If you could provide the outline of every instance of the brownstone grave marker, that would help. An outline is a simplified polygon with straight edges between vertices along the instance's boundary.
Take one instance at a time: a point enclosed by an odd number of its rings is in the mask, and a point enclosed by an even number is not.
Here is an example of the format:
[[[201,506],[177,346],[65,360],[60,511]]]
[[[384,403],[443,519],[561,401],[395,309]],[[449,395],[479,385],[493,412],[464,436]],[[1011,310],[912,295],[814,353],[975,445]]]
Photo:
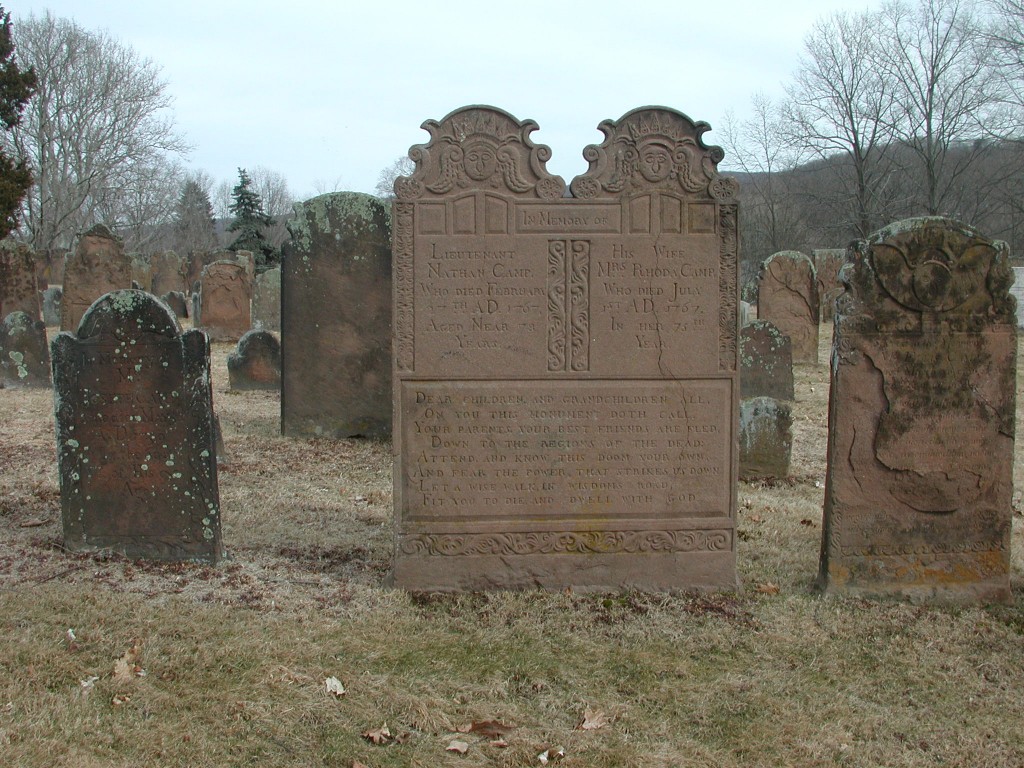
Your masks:
[[[780,331],[791,338],[793,361],[797,363],[818,363],[819,309],[814,266],[806,255],[795,251],[782,251],[771,256],[762,265],[759,276],[757,313],[759,319],[765,319],[774,323]]]
[[[608,589],[629,586],[653,589],[735,587],[735,516],[737,377],[737,183],[716,173],[722,149],[704,145],[700,136],[710,128],[670,109],[645,107],[599,125],[606,139],[584,151],[591,168],[573,181],[568,199],[562,179],[547,173],[548,147],[534,145],[529,136],[537,126],[491,107],[467,107],[423,124],[432,139],[409,151],[417,169],[395,183],[395,464],[396,548],[394,576],[398,585],[415,589],[554,588]]]
[[[108,547],[132,557],[215,562],[222,554],[219,505],[213,429],[209,345],[206,334],[197,330],[182,333],[175,317],[163,303],[144,291],[126,290],[107,294],[87,311],[76,334],[61,332],[52,345],[60,486],[65,546],[74,551]]]
[[[231,390],[276,390],[280,389],[281,373],[281,356],[280,343],[274,335],[268,331],[252,330],[242,336],[238,343],[236,351],[227,357],[227,365],[229,376],[229,385]]]
[[[812,260],[815,268],[816,280],[820,309],[820,322],[832,322],[835,308],[835,300],[843,291],[843,287],[839,280],[839,271],[846,262],[847,254],[845,249],[817,249],[812,251]]]
[[[36,264],[30,249],[24,245],[12,245],[5,242],[0,247],[0,318],[4,318],[13,312],[24,312],[34,321],[41,320],[41,301],[38,286]]]
[[[122,242],[103,225],[99,224],[80,236],[74,255],[68,257],[63,274],[63,294],[61,306],[61,331],[74,331],[78,328],[81,319],[91,304],[106,293],[131,287],[132,277],[131,260],[125,255]]]
[[[236,341],[251,328],[251,283],[245,266],[233,261],[217,261],[205,267],[200,280],[199,302],[200,306],[198,316],[194,321],[200,323],[213,341]]]
[[[834,335],[823,534],[819,581],[827,591],[980,601],[1009,600],[1011,509],[1017,339],[1007,248],[952,220],[935,217],[897,222],[854,246],[851,265],[843,271],[850,285],[840,299]]]

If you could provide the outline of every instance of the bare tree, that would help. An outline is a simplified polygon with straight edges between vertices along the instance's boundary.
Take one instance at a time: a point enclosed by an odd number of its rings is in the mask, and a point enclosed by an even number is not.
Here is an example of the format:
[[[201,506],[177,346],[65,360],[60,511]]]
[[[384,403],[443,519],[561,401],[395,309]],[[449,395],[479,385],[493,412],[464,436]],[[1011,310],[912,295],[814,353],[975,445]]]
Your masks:
[[[415,162],[405,154],[380,171],[374,191],[375,195],[383,199],[392,199],[394,195],[393,186],[396,179],[401,176],[411,175],[415,169]]]
[[[917,0],[916,6],[903,2],[889,2],[880,13],[878,29],[884,37],[878,60],[882,73],[894,87],[898,109],[893,122],[893,132],[912,160],[920,191],[917,204],[925,213],[958,215],[971,170],[981,164],[995,146],[990,138],[1006,133],[1005,86],[987,44],[982,22],[970,0]]]
[[[295,200],[290,191],[284,174],[257,165],[249,174],[253,189],[259,196],[263,203],[263,210],[271,219],[271,225],[267,228],[266,237],[269,244],[276,249],[280,247],[288,235],[286,224],[291,215]]]
[[[106,33],[86,31],[71,19],[57,18],[47,11],[42,17],[30,16],[20,20],[15,32],[20,59],[35,69],[39,87],[25,112],[23,122],[12,134],[14,149],[29,162],[36,182],[26,199],[25,230],[35,249],[68,247],[75,235],[117,206],[114,201],[125,189],[141,188],[165,155],[175,155],[187,149],[169,114],[170,98],[158,67]]]
[[[879,51],[877,14],[861,13],[837,13],[816,22],[804,41],[804,51],[792,83],[787,88],[788,100],[784,109],[786,120],[784,129],[787,139],[820,160],[827,160],[819,166],[831,179],[830,187],[837,192],[829,213],[845,232],[862,237],[869,235],[888,215],[885,202],[888,198],[892,167],[890,152],[896,103],[896,88],[878,67]]]
[[[116,230],[123,239],[126,251],[147,251],[169,247],[173,236],[172,228],[176,204],[184,177],[184,169],[180,164],[162,155],[155,155],[149,163],[135,163],[122,175],[114,174],[115,188],[107,194],[97,196],[96,218]]]

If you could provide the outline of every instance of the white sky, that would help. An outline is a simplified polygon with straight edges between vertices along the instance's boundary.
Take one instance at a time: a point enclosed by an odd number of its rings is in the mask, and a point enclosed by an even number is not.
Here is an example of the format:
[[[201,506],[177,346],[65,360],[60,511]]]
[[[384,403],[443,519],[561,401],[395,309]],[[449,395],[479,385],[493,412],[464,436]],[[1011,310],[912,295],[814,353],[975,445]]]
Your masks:
[[[479,2],[264,0],[25,0],[7,0],[13,22],[31,13],[73,18],[86,30],[105,30],[160,66],[173,96],[177,125],[194,148],[183,162],[219,181],[237,182],[237,168],[262,166],[285,175],[296,199],[309,198],[319,188],[372,192],[380,171],[428,136],[418,125],[467,104],[489,104],[541,125],[531,138],[552,148],[548,169],[568,181],[586,169],[582,148],[603,139],[596,124],[645,104],[670,106],[720,129],[727,109],[743,117],[756,90],[778,98],[796,65],[803,39],[815,20],[835,10],[860,11],[877,0],[726,0],[699,4],[685,0]],[[720,130],[705,134],[707,143],[721,143]]]

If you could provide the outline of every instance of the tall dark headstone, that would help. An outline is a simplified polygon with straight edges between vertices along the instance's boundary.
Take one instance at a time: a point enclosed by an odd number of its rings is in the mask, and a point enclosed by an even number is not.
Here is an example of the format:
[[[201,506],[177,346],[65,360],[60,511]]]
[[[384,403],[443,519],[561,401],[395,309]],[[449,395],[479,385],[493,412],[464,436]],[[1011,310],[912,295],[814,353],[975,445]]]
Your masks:
[[[989,240],[971,227],[941,217],[899,221],[854,246],[852,261],[841,272],[847,291],[839,298],[833,342],[824,520],[819,582],[827,591],[969,601],[1010,601],[1009,576],[1017,346],[1014,300],[1008,291],[1012,280],[1005,244]]]
[[[738,410],[737,321],[737,182],[716,172],[723,151],[701,141],[709,125],[660,106],[638,109],[599,126],[606,140],[583,151],[591,168],[572,182],[568,198],[563,180],[546,171],[550,150],[529,139],[537,125],[491,107],[467,107],[423,124],[431,140],[410,150],[416,171],[395,182],[394,226],[396,584],[428,590],[543,587],[605,590],[630,586],[650,589],[735,588],[736,423]]]
[[[45,324],[40,320],[33,320],[26,312],[16,311],[7,315],[0,326],[0,381],[4,387],[10,388],[51,387],[50,364]]]
[[[60,332],[52,346],[58,461],[65,546],[72,550],[109,548],[131,557],[215,562],[223,555],[213,427],[209,343],[203,331],[182,332],[173,314],[161,301],[143,291],[125,290],[106,294],[89,309],[75,334]]]
[[[390,212],[387,205],[375,197],[357,193],[332,193],[297,204],[289,228],[292,237],[284,253],[282,269],[282,430],[285,435],[341,437],[390,435],[391,429],[391,283]]]

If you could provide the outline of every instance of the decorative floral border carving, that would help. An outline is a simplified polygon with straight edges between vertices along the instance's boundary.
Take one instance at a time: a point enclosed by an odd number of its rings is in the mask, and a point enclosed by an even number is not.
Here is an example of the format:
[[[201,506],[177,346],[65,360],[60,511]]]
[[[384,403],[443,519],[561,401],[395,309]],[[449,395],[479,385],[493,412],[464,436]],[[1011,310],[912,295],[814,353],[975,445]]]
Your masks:
[[[394,330],[396,362],[398,369],[404,372],[413,372],[415,363],[414,332],[414,202],[394,202],[394,236],[393,245],[395,296],[395,326]]]
[[[712,530],[544,532],[457,534],[419,534],[400,538],[399,549],[403,554],[432,556],[574,554],[662,553],[708,551],[712,552],[727,551],[732,548],[733,533],[730,529]]]

